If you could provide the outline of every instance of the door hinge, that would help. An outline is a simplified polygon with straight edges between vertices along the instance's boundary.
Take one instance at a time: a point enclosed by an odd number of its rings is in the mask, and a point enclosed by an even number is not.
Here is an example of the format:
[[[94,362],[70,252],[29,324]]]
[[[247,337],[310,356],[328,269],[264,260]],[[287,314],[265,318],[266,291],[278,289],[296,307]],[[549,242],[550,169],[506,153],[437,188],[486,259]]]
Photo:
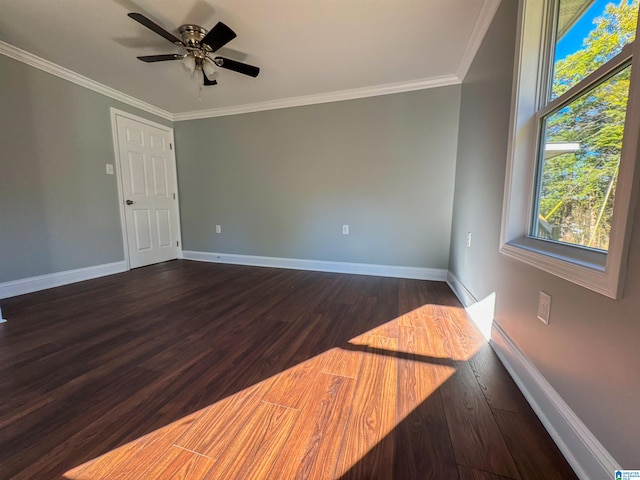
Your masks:
[[[178,247],[180,246],[179,243],[179,241],[176,242]]]
[[[173,194],[173,198],[175,201],[176,197],[176,195],[174,192]]]
[[[170,150],[172,150],[173,149],[172,144],[171,142],[170,144]]]

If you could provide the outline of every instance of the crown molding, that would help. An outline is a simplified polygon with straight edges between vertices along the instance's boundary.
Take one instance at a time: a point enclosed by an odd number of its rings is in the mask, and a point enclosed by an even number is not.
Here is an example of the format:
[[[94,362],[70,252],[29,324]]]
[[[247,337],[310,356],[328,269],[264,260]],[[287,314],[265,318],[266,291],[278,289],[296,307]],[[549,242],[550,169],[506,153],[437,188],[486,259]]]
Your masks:
[[[168,120],[173,121],[173,115],[169,112],[126,94],[65,68],[2,41],[0,41],[0,54],[4,55],[11,58],[81,86],[134,107]]]
[[[303,96],[287,98],[244,105],[178,113],[173,115],[173,121],[182,121],[225,116],[294,107],[342,101],[426,89],[459,84],[461,80],[455,75],[445,75],[441,76],[405,82],[400,82],[375,86]]]
[[[456,76],[463,81],[475,57],[488,30],[502,0],[485,0],[468,41],[466,48],[461,59],[456,72]]]
[[[4,55],[31,66],[139,109],[171,121],[182,121],[225,116],[294,107],[334,102],[448,86],[460,84],[463,77],[451,74],[409,81],[338,91],[260,102],[235,106],[177,113],[174,114],[119,91],[4,42],[0,40],[0,54]],[[477,45],[472,48],[470,40],[464,55],[472,55],[466,63],[470,64],[501,0],[485,0],[482,10],[471,37]],[[488,4],[493,4],[495,8],[487,16],[486,12]],[[484,25],[481,29],[480,24]]]

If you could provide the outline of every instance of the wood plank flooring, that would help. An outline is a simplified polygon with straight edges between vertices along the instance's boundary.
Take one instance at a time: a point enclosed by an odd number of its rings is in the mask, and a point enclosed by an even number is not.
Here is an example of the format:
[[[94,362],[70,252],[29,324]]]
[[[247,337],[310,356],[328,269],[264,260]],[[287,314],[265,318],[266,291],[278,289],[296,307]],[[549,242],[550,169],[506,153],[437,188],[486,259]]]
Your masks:
[[[111,479],[344,479],[565,479],[576,478],[489,346],[485,343],[445,283],[412,280],[199,263],[181,260],[147,267],[120,274],[0,301],[7,323],[0,326],[0,479]]]

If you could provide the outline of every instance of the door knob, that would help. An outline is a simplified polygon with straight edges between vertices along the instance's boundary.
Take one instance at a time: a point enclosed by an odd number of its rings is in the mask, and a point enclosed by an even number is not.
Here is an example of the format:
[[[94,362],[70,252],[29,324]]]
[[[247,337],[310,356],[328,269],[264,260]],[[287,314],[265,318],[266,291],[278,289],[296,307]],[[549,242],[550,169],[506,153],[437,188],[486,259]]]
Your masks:
[[[128,200],[125,201],[126,205],[132,205],[134,202],[133,201],[128,199]]]

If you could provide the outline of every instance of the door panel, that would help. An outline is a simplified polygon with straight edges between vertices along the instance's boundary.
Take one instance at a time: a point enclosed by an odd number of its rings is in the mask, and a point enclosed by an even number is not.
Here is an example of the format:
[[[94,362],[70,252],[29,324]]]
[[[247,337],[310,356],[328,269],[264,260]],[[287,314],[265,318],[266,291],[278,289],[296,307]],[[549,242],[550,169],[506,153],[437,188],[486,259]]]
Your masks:
[[[141,154],[133,152],[129,152],[129,176],[131,187],[131,194],[146,196],[147,194],[146,176],[145,167],[144,156]]]
[[[142,132],[140,129],[130,128],[126,128],[126,137],[128,142],[134,144],[143,145],[143,137]]]
[[[152,157],[153,167],[154,190],[156,196],[162,196],[166,197],[168,194],[166,159],[159,157]]]
[[[152,248],[151,237],[151,228],[149,214],[148,210],[133,209],[133,218],[136,240],[136,249],[138,253]]]
[[[164,151],[166,149],[165,140],[162,136],[159,136],[152,133],[151,135],[150,133],[150,144],[152,148]]]
[[[126,234],[130,265],[133,268],[177,258],[179,253],[178,240],[178,215],[176,197],[176,176],[175,161],[171,147],[171,136],[169,132],[116,114],[116,123],[117,127],[121,181],[125,214]]]
[[[169,210],[156,210],[156,220],[158,232],[158,241],[160,247],[169,247],[171,243],[171,225],[170,214]]]

